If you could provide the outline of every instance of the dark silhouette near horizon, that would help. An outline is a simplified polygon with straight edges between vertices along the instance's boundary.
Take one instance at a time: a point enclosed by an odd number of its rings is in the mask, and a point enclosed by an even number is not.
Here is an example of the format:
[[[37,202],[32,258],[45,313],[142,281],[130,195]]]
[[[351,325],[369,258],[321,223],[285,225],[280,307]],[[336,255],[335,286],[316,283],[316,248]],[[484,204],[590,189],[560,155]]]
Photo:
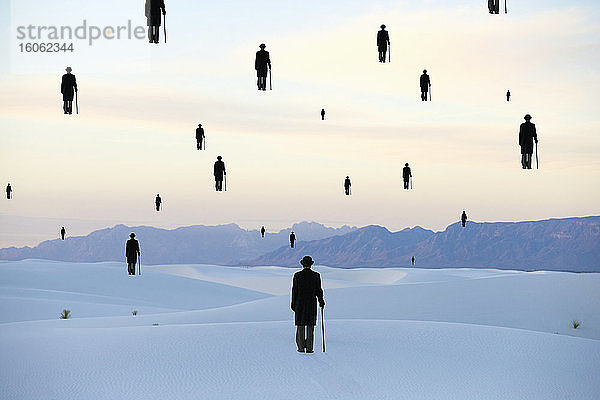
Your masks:
[[[345,195],[351,195],[351,182],[349,176],[346,176],[345,180],[344,181],[344,185]]]
[[[198,124],[198,128],[196,128],[196,135],[195,135],[197,143],[197,150],[202,150],[203,148],[203,143],[204,145],[204,151],[205,149],[205,135],[203,127],[202,129],[202,124]]]
[[[423,69],[423,73],[420,77],[421,101],[427,101],[427,95],[430,90],[431,84],[430,77],[427,73],[427,69]]]
[[[461,217],[462,228],[463,227],[467,226],[466,225],[467,217],[466,211],[463,210]]]
[[[225,165],[223,161],[221,156],[217,156],[217,160],[214,164],[214,169],[213,169],[215,180],[215,187],[216,191],[223,191],[223,181],[226,175]]]
[[[405,163],[402,174],[403,178],[404,189],[408,190],[409,188],[409,183],[412,177],[412,173],[408,163]]]
[[[261,235],[261,237],[263,237],[264,239],[265,233],[266,231],[264,226],[262,226],[260,231]]]
[[[536,155],[537,160],[537,147],[538,139],[535,124],[531,123],[530,121],[532,117],[528,114],[524,115],[525,122],[520,125],[519,134],[519,143],[521,150],[521,164],[523,169],[531,169],[532,161],[532,156],[534,149],[534,143],[535,141]]]
[[[159,44],[160,28],[162,20],[162,16],[166,16],[166,10],[164,0],[146,0],[145,14],[147,19],[148,33],[149,43]],[[165,32],[165,43],[166,41],[166,30]]]
[[[416,257],[412,256],[411,261],[411,265],[414,266],[415,264],[415,258]]]
[[[317,300],[321,308],[325,307],[324,295],[322,287],[320,274],[310,268],[314,263],[313,259],[309,256],[304,256],[300,262],[303,268],[302,270],[295,273],[293,279],[291,298],[291,308],[295,315],[297,352],[313,353],[314,337],[314,330],[317,320]]]
[[[6,189],[6,196],[8,200],[10,200],[12,195],[12,191],[13,191],[10,183],[8,183]]]
[[[265,50],[266,45],[264,43],[260,44],[260,50],[256,52],[255,65],[255,69],[257,73],[257,82],[258,90],[266,91],[266,79],[267,75],[271,70],[271,64],[269,52]]]
[[[65,227],[63,226],[60,231],[61,239],[64,240],[65,240],[65,236],[66,232]]]
[[[78,90],[76,81],[76,77],[71,73],[72,69],[69,65],[65,70],[67,73],[62,76],[61,83],[61,93],[63,97],[63,108],[64,114],[72,114],[72,107],[73,99],[76,94]]]
[[[290,234],[289,241],[290,239],[290,244],[291,248],[294,248],[295,246],[296,236],[294,232],[292,231]]]
[[[162,200],[159,194],[157,194],[155,200],[156,212],[160,211],[162,203]]]
[[[135,268],[140,251],[139,242],[135,238],[135,233],[130,233],[130,239],[126,243],[126,250],[125,254],[128,268],[128,275],[134,275],[136,274]]]
[[[508,91],[507,89],[506,96],[507,102],[510,101],[511,94],[509,89]]]
[[[325,111],[323,108],[320,113],[322,120],[325,120]]]
[[[388,31],[385,30],[386,26],[383,24],[380,26],[381,30],[377,32],[377,43],[379,58],[379,63],[386,63],[386,54],[388,50],[388,46],[392,47],[391,46]]]
[[[490,14],[499,14],[500,10],[500,0],[488,0],[488,10]],[[506,9],[506,4],[505,7]]]

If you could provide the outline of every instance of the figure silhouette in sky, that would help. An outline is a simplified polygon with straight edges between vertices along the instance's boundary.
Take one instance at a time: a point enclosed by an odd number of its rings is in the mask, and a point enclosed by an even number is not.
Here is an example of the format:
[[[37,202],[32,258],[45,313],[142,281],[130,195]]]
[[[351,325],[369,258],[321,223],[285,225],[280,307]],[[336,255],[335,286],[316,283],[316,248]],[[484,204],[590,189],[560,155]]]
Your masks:
[[[12,199],[11,198],[12,192],[13,191],[10,183],[8,183],[6,189],[6,195],[8,200]]]
[[[65,240],[65,236],[66,232],[65,227],[63,226],[60,231],[61,239],[64,240]]]
[[[350,195],[351,193],[351,182],[349,176],[346,176],[345,180],[344,181],[344,185],[345,195]]]
[[[221,156],[217,156],[217,160],[214,164],[214,169],[213,169],[215,180],[215,185],[216,191],[223,191],[223,181],[226,174],[225,165],[223,161]]]
[[[412,256],[411,261],[412,266],[416,265],[415,264],[415,258],[416,257]]]
[[[64,114],[72,114],[72,104],[74,95],[78,90],[76,81],[76,77],[71,73],[72,69],[69,65],[65,70],[67,73],[62,76],[61,85],[61,93],[63,96],[63,106]]]
[[[296,239],[296,236],[294,232],[292,231],[289,238],[290,240],[290,244],[291,248],[294,248]]]
[[[202,128],[202,124],[198,124],[198,128],[196,130],[196,136],[197,146],[197,150],[202,150],[203,142],[205,138],[204,129]],[[205,149],[205,144],[204,147]]]
[[[428,74],[426,68],[425,70],[424,68],[423,73],[420,77],[421,101],[427,101],[427,95],[429,91],[431,85],[430,78]]]
[[[322,120],[325,120],[325,111],[323,108],[320,113],[321,115]]]
[[[140,251],[139,242],[135,238],[135,233],[131,233],[129,239],[126,244],[126,252],[125,252],[128,268],[128,275],[135,275],[135,268],[137,261],[138,256],[140,255]]]
[[[402,174],[403,178],[404,189],[408,190],[409,188],[409,182],[412,176],[411,169],[408,163],[405,163]]]
[[[271,64],[269,52],[265,50],[266,45],[264,43],[260,44],[260,50],[256,52],[255,65],[255,69],[257,73],[257,82],[258,90],[266,91],[266,79],[267,75],[271,68]]]
[[[159,44],[160,28],[161,24],[162,16],[166,15],[166,10],[164,0],[146,0],[146,5],[145,14],[147,19],[148,33],[149,42]]]
[[[462,228],[463,227],[467,226],[466,225],[467,217],[466,211],[463,210],[461,217]]]
[[[531,123],[530,121],[532,117],[528,114],[524,115],[525,122],[520,125],[519,136],[519,143],[521,150],[521,163],[523,169],[531,169],[532,161],[532,156],[534,149],[534,141],[537,145],[538,139],[535,124]]]
[[[261,233],[261,237],[263,237],[264,238],[266,230],[264,226],[262,226],[260,231]]]
[[[508,91],[507,89],[506,96],[507,102],[510,101],[511,94],[509,89]]]
[[[155,200],[156,211],[160,211],[162,202],[162,200],[159,194],[157,194]]]
[[[389,35],[388,31],[385,30],[386,26],[383,24],[380,26],[381,30],[377,34],[377,43],[379,58],[379,63],[386,63],[386,54],[388,50],[388,45],[390,44]]]

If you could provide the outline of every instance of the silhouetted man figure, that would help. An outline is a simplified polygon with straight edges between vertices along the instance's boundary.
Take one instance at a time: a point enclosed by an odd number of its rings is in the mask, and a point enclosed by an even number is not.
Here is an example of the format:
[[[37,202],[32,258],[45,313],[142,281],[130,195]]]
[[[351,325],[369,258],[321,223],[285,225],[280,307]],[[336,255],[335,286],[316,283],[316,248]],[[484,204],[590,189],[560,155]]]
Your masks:
[[[270,59],[269,52],[264,50],[266,46],[264,43],[259,46],[261,50],[256,52],[255,65],[255,69],[257,72],[257,82],[258,90],[266,90],[266,79],[268,71],[271,69],[271,63]]]
[[[411,263],[414,267],[415,263],[415,258],[413,255],[411,259]]]
[[[529,121],[533,118],[527,113],[524,118],[525,122],[520,125],[519,136],[519,144],[521,148],[521,163],[523,169],[531,169],[532,161],[532,156],[534,149],[534,141],[537,145],[538,141],[535,125]]]
[[[466,212],[463,210],[461,217],[462,227],[465,227],[466,226],[467,216]]]
[[[72,68],[68,67],[65,69],[67,73],[62,76],[61,87],[61,93],[63,96],[63,106],[64,114],[72,114],[72,104],[74,93],[78,91],[75,75],[71,74]]]
[[[499,14],[500,6],[500,0],[488,0],[488,9],[490,14]]]
[[[325,118],[325,111],[323,108],[320,113],[321,115],[322,120],[326,119]]]
[[[379,56],[379,63],[386,63],[386,54],[390,43],[388,31],[385,30],[386,26],[383,24],[380,26],[381,30],[377,34],[377,44]]]
[[[62,227],[60,231],[62,241],[63,240],[65,240],[65,236],[66,232],[65,227]]]
[[[214,164],[214,169],[215,185],[216,191],[223,191],[223,181],[224,177],[226,174],[225,165],[223,161],[221,156],[217,156],[217,160]]]
[[[11,200],[12,189],[11,185],[12,184],[8,183],[6,189],[6,193],[7,199]]]
[[[135,234],[131,232],[129,239],[126,244],[126,255],[128,270],[129,275],[135,275],[135,268],[137,261],[137,259],[140,254],[139,242],[135,239]]]
[[[196,130],[197,150],[202,150],[203,141],[205,138],[204,129],[202,128],[202,124],[199,124],[197,129]]]
[[[159,36],[162,17],[161,16],[161,12],[162,10],[162,15],[166,15],[166,10],[164,0],[146,0],[146,13],[148,29],[148,35],[150,43],[159,43]]]
[[[162,201],[161,197],[157,193],[155,200],[156,211],[160,211],[161,206],[162,202]]]
[[[507,89],[506,96],[507,102],[510,101],[511,94],[509,89],[508,91]]]
[[[427,96],[429,89],[431,85],[429,76],[426,69],[425,70],[424,68],[423,73],[420,77],[420,79],[421,97],[422,101],[427,101]]]
[[[302,270],[294,273],[291,298],[291,308],[295,314],[296,336],[297,352],[313,353],[314,335],[314,328],[317,318],[317,299],[321,308],[325,307],[324,295],[322,287],[320,274],[312,270],[311,267],[314,263],[313,259],[309,256],[304,256],[300,262],[303,268]]]
[[[295,233],[292,231],[290,235],[290,244],[291,248],[294,248],[296,239]]]
[[[349,176],[346,176],[345,180],[344,181],[344,185],[345,195],[350,195],[351,193],[351,182]]]
[[[402,172],[403,177],[404,189],[408,190],[409,188],[409,183],[410,179],[412,176],[411,170],[408,163],[405,163],[405,167],[403,169],[403,174]]]
[[[264,226],[262,226],[260,231],[261,233],[261,237],[263,237],[263,239],[266,231]]]

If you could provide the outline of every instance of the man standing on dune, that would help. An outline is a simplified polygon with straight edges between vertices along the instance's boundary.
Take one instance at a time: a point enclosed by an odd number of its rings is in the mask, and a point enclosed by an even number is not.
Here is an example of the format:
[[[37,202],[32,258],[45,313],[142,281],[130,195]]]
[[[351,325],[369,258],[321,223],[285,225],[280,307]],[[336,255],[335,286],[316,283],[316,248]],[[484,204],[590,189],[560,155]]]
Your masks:
[[[140,254],[139,242],[135,238],[135,233],[131,233],[130,238],[126,244],[126,256],[128,268],[128,275],[135,275],[135,268],[137,261],[137,259]]]
[[[295,273],[293,279],[291,307],[295,314],[296,336],[297,352],[313,353],[314,335],[314,328],[317,318],[317,298],[321,309],[325,306],[320,274],[312,270],[311,267],[314,263],[313,259],[309,256],[304,256],[300,262],[303,268],[302,270]]]

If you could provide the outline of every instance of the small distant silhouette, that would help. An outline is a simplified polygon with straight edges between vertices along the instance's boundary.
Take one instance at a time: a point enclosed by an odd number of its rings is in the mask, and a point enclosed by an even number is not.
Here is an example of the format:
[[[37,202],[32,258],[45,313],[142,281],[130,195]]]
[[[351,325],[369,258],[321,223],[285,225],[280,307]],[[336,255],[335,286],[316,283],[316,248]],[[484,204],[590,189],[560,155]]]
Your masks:
[[[351,182],[349,176],[346,176],[344,183],[345,195],[351,195]]]
[[[6,189],[6,193],[7,199],[11,200],[12,191],[13,191],[10,183],[8,183]]]
[[[530,121],[532,117],[528,114],[524,115],[525,122],[520,125],[519,136],[519,144],[521,148],[521,163],[523,169],[531,169],[532,161],[532,156],[534,149],[534,143],[535,141],[536,157],[537,162],[537,147],[538,139],[535,124],[531,123]]]
[[[145,14],[147,19],[148,33],[149,42],[159,44],[159,38],[161,22],[161,10],[163,16],[166,16],[166,10],[164,0],[146,0]],[[165,29],[165,43],[166,41],[166,27]]]
[[[465,227],[466,226],[467,216],[466,212],[463,210],[461,217],[462,227]]]
[[[223,181],[226,176],[225,164],[224,163],[221,156],[217,156],[217,160],[214,164],[214,169],[215,185],[216,191],[223,191]],[[225,185],[225,189],[226,191],[226,187]]]
[[[73,98],[76,94],[78,90],[76,81],[76,77],[71,73],[72,69],[69,65],[65,70],[67,73],[62,76],[61,85],[61,93],[63,96],[63,106],[64,114],[72,114],[72,106]]]
[[[140,251],[139,242],[135,238],[135,233],[131,233],[129,239],[126,244],[126,258],[128,267],[128,271],[129,275],[135,275],[135,268],[137,261],[138,256],[140,255]]]
[[[383,24],[380,26],[381,30],[377,34],[377,44],[379,56],[379,63],[386,63],[386,54],[388,50],[388,46],[392,47],[391,46],[389,38],[389,33],[385,30],[386,26]]]
[[[62,241],[63,240],[65,240],[65,236],[66,232],[65,227],[63,226],[60,231]]]
[[[162,200],[159,194],[157,194],[155,200],[156,211],[160,211],[162,202]]]
[[[405,166],[402,173],[403,177],[404,189],[408,190],[409,188],[409,184],[410,180],[412,177],[411,168],[410,168],[408,163],[405,163]]]
[[[203,148],[203,140],[204,142],[204,151],[205,149],[205,135],[203,127],[202,129],[202,124],[198,124],[198,129],[197,127],[196,132],[197,150],[202,150]]]
[[[265,50],[266,45],[263,43],[259,46],[261,50],[256,52],[255,65],[255,69],[257,72],[257,82],[258,90],[266,91],[266,81],[267,73],[270,73],[271,69],[271,64],[269,52]]]
[[[292,231],[290,235],[290,244],[291,248],[294,248],[296,239],[296,236],[294,232]]]
[[[500,8],[500,0],[488,0],[488,10],[490,14],[499,14]],[[506,9],[506,4],[505,7]]]
[[[507,102],[510,101],[511,94],[509,89],[508,91],[507,89],[506,96]]]
[[[325,111],[323,108],[320,113],[321,115],[322,120],[325,120]]]
[[[264,226],[262,226],[260,231],[261,233],[261,237],[263,237],[264,239],[265,233],[266,231]]]
[[[411,259],[411,263],[414,267],[415,263],[415,258],[413,255]]]
[[[421,101],[427,101],[427,95],[430,90],[431,84],[430,78],[428,74],[426,68],[425,70],[424,68],[423,73],[420,77]]]

